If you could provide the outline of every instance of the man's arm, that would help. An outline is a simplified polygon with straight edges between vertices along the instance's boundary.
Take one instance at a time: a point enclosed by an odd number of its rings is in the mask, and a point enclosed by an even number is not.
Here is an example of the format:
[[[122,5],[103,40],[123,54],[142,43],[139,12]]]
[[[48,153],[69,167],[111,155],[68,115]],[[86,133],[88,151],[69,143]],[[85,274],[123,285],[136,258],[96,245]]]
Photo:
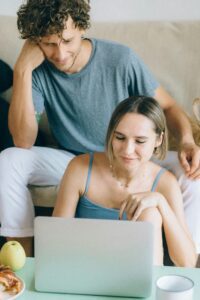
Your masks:
[[[35,111],[32,98],[32,72],[35,68],[41,64],[44,59],[43,53],[39,47],[35,44],[27,40],[24,45],[14,68],[13,92],[9,112],[9,128],[13,137],[14,142],[15,146],[25,148],[30,148],[34,143],[36,139],[38,131],[38,125],[36,120]]]
[[[187,116],[183,111],[176,103],[174,99],[161,87],[158,87],[155,92],[155,98],[159,103],[164,110],[167,121],[167,125],[169,129],[178,141],[179,153],[179,159],[183,168],[184,168],[186,175],[192,179],[200,179],[200,148],[196,145],[194,140],[190,123]]]

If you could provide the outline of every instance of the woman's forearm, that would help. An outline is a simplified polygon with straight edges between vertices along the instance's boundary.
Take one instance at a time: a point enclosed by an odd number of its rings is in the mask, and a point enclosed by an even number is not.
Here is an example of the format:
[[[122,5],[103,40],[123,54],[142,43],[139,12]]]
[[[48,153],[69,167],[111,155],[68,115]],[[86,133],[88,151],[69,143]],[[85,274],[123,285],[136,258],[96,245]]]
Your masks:
[[[159,202],[158,208],[162,217],[165,236],[167,241],[168,251],[171,258],[175,265],[179,266],[188,267],[195,267],[197,257],[194,244],[192,240],[188,235],[188,234],[184,229],[177,218],[175,214],[169,205],[165,197],[161,197],[161,199]]]

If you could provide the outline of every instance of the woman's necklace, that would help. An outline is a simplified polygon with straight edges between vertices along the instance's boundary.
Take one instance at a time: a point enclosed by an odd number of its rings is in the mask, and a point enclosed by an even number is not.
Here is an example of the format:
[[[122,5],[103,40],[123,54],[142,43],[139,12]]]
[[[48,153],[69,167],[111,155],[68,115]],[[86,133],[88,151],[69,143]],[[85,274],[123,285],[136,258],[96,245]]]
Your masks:
[[[130,183],[126,182],[127,183],[122,182],[118,177],[115,170],[114,169],[113,165],[111,163],[110,165],[110,170],[113,178],[116,180],[120,187],[125,188],[129,188]]]

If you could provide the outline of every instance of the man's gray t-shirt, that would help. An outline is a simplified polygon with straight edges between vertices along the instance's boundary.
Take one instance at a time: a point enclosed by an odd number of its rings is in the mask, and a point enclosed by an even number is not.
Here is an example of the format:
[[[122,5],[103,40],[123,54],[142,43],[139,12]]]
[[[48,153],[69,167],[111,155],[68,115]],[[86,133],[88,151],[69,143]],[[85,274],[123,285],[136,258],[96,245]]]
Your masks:
[[[92,53],[89,62],[80,72],[72,74],[67,74],[58,70],[51,63],[46,60],[33,72],[33,99],[36,112],[42,113],[45,107],[51,130],[58,143],[62,148],[78,152],[99,151],[103,151],[106,133],[111,114],[119,102],[132,95],[138,95],[153,96],[158,84],[147,68],[131,49],[126,46],[113,42],[95,39],[91,39],[92,45]]]

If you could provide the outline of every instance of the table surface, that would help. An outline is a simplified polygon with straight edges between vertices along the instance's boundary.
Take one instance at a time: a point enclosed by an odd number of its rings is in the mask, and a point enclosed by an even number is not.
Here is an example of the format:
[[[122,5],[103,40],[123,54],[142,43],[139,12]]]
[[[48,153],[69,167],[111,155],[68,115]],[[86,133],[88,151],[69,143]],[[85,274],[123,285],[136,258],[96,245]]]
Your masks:
[[[73,295],[64,294],[50,293],[44,293],[36,292],[34,286],[34,258],[28,258],[24,267],[16,273],[18,276],[24,280],[26,287],[25,292],[18,298],[21,300],[33,300],[52,299],[57,300],[61,299],[70,300],[68,299],[77,300],[83,300],[87,299],[94,300],[101,300],[118,299],[116,300],[125,299],[136,299],[141,300],[141,298],[137,298],[107,297],[103,296]],[[165,267],[154,267],[153,278],[153,288],[151,297],[144,298],[150,300],[155,300],[155,282],[160,276],[172,274],[177,274],[189,277],[191,279],[194,281],[194,296],[193,300],[200,300],[200,268],[187,268]]]

